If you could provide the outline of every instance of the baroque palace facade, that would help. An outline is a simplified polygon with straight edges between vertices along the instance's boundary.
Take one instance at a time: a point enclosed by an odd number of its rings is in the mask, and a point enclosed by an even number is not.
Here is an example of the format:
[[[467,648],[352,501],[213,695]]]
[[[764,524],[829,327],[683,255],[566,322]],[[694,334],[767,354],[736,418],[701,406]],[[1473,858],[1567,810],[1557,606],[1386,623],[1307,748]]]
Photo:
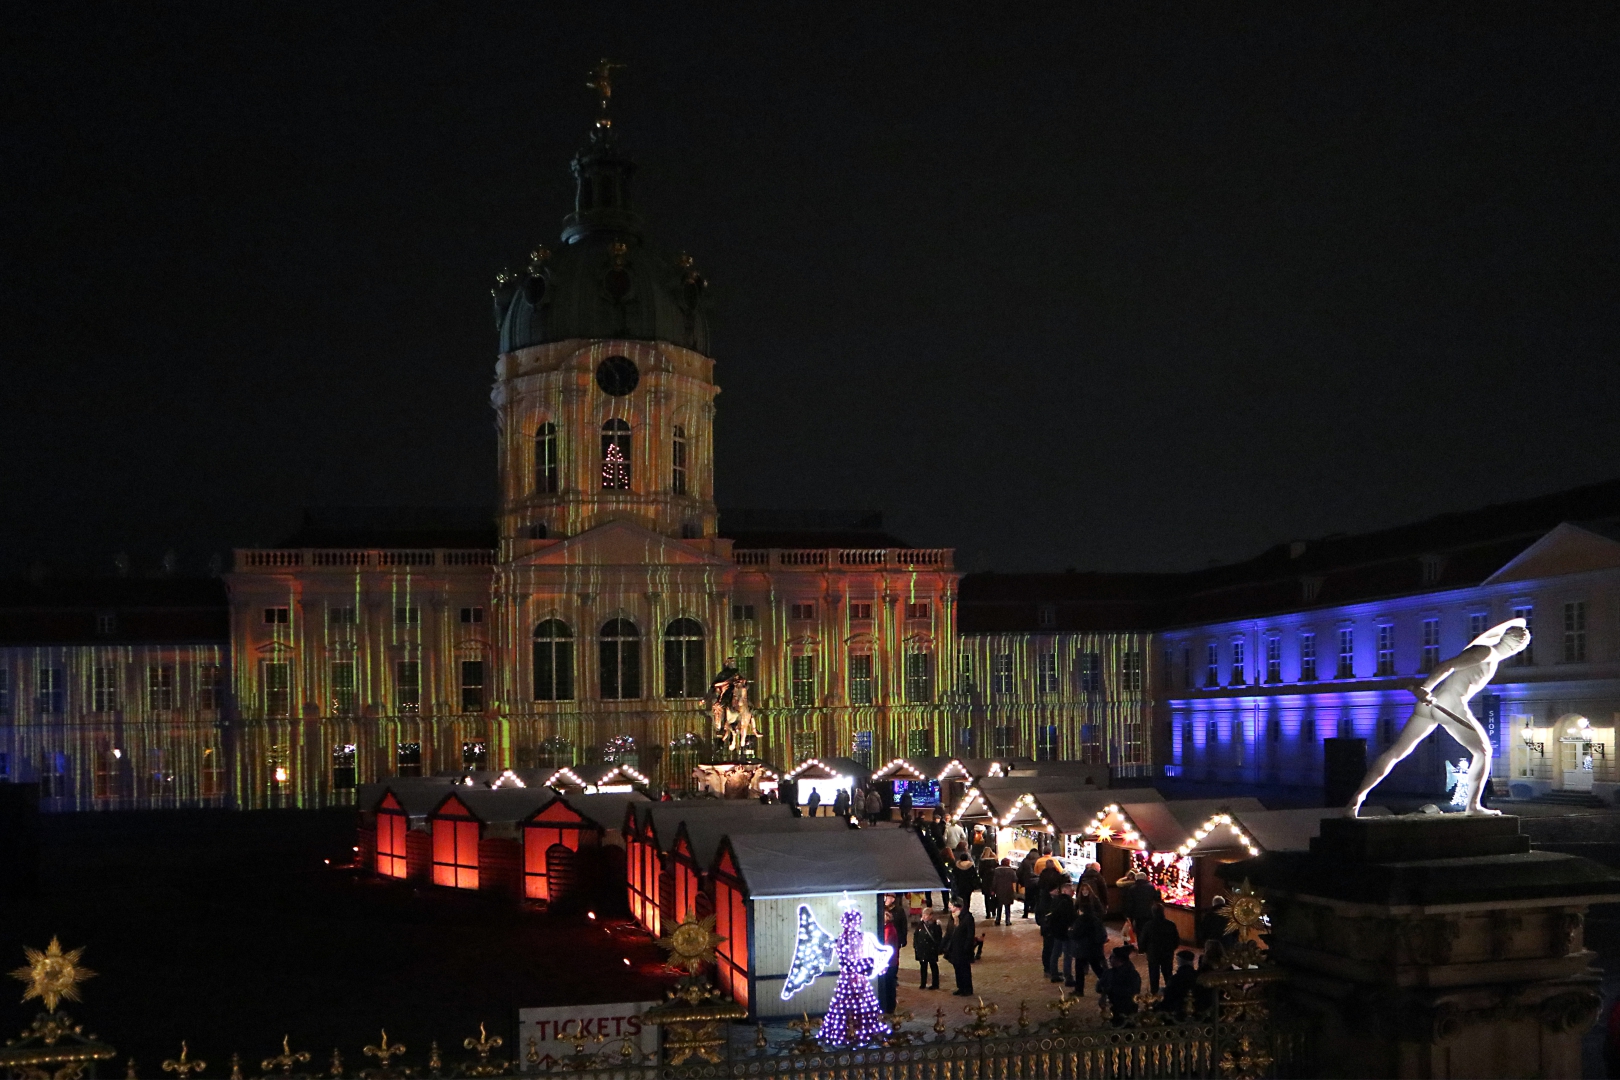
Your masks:
[[[702,695],[729,658],[752,680],[761,758],[782,768],[814,756],[853,756],[875,764],[900,755],[1071,757],[1143,769],[1149,760],[1142,635],[1076,637],[1047,622],[1022,635],[991,618],[988,634],[963,633],[961,583],[950,548],[912,548],[872,524],[837,530],[753,516],[721,524],[714,493],[715,374],[704,281],[689,258],[649,246],[630,198],[634,169],[604,116],[572,163],[577,197],[556,249],[536,248],[523,272],[499,277],[494,306],[500,341],[492,399],[498,430],[498,500],[493,523],[403,512],[315,513],[280,546],[238,550],[224,579],[18,583],[0,652],[0,779],[41,782],[45,809],[191,805],[316,806],[348,802],[356,784],[382,777],[627,759],[661,782],[678,785],[712,735]]]

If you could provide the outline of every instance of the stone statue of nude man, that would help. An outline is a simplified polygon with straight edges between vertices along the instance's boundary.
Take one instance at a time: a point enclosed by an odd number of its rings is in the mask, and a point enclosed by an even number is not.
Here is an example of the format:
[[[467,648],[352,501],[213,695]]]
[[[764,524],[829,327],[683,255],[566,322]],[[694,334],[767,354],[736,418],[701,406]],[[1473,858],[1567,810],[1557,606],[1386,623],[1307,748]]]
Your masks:
[[[1524,619],[1512,619],[1489,629],[1475,638],[1463,652],[1443,662],[1413,691],[1419,701],[1396,739],[1372,764],[1347,807],[1347,816],[1356,817],[1368,794],[1437,727],[1442,727],[1469,752],[1471,760],[1466,779],[1469,793],[1467,812],[1477,814],[1497,814],[1481,805],[1485,779],[1489,776],[1493,753],[1488,733],[1469,710],[1468,701],[1492,679],[1501,661],[1526,649],[1532,637]]]

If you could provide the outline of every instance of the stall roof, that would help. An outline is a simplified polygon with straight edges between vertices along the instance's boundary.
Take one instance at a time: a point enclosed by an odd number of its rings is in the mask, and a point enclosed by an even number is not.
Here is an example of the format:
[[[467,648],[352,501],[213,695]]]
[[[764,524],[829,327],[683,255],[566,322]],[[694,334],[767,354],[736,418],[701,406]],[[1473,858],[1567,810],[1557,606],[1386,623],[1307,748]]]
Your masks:
[[[1004,775],[1014,778],[1025,777],[1071,777],[1089,778],[1093,787],[1106,788],[1110,786],[1111,770],[1106,764],[1068,761],[1040,761],[1019,765]]]
[[[1048,821],[1059,834],[1077,834],[1082,832],[1105,807],[1116,803],[1127,796],[1136,802],[1163,802],[1163,796],[1151,788],[1119,790],[1065,790],[1036,793],[1035,800]]]
[[[441,796],[440,803],[453,796],[481,821],[487,824],[514,823],[526,818],[557,796],[557,792],[545,787],[505,788],[491,789],[480,786],[463,786],[452,788]]]
[[[635,804],[638,825],[651,821],[657,850],[667,852],[673,843],[679,825],[684,821],[711,820],[728,822],[737,831],[753,828],[755,822],[793,817],[791,807],[781,803],[764,804],[751,800],[691,799]]]
[[[851,758],[839,757],[826,757],[822,758],[812,758],[798,764],[786,774],[786,778],[796,778],[802,775],[812,778],[830,778],[836,776],[847,776],[858,779],[870,776],[870,768]]]
[[[1322,819],[1343,816],[1343,807],[1273,810],[1240,810],[1233,808],[1230,814],[1234,821],[1262,852],[1281,851],[1308,851],[1311,839],[1318,835]],[[1242,845],[1226,830],[1217,829],[1194,848],[1200,853],[1225,850],[1242,851]],[[1390,813],[1385,807],[1363,807],[1364,816],[1385,816]]]
[[[736,833],[725,838],[751,899],[803,897],[849,893],[940,890],[943,879],[914,831],[895,829],[840,830],[784,833]]]
[[[564,766],[550,771],[544,782],[549,786],[570,785],[580,787],[588,787],[616,781],[620,783],[649,784],[648,778],[633,766],[623,763],[607,763],[605,764]]]
[[[430,785],[410,782],[408,777],[406,783],[389,783],[374,786],[379,787],[367,808],[375,810],[387,793],[392,793],[408,817],[426,818],[446,796],[455,790],[450,784]]]
[[[1175,851],[1212,816],[1220,812],[1263,811],[1264,807],[1257,799],[1250,797],[1126,803],[1119,803],[1123,815],[1135,826],[1151,851]]]
[[[577,791],[566,791],[559,793],[567,804],[588,820],[616,836],[620,835],[627,815],[627,808],[630,803],[649,801],[640,793],[618,793],[584,794]]]
[[[934,756],[899,758],[893,759],[873,774],[873,779],[886,779],[900,773],[907,773],[907,778],[912,778],[909,773],[920,773],[920,778],[929,780],[964,778],[971,781],[982,775],[987,775],[989,763],[973,759]]]
[[[1020,776],[1016,777],[987,777],[974,782],[951,813],[953,817],[971,820],[995,815],[999,820],[1021,795],[1063,791],[1097,791],[1095,784],[1087,784],[1082,776]]]
[[[850,831],[847,821],[836,817],[803,818],[789,814],[778,817],[760,816],[743,821],[716,815],[702,815],[686,818],[676,829],[684,829],[695,860],[700,867],[711,868],[722,839],[729,835],[745,835],[785,833],[820,832],[839,830]]]

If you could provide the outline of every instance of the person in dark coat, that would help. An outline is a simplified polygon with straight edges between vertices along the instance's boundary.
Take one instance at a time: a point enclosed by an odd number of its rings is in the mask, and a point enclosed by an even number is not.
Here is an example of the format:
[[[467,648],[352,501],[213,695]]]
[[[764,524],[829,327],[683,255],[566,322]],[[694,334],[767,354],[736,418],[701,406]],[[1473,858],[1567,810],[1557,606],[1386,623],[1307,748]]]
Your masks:
[[[865,793],[864,807],[865,815],[869,824],[875,826],[884,815],[885,809],[884,799],[875,786]]]
[[[1172,974],[1172,968],[1175,955],[1181,944],[1179,926],[1168,917],[1162,904],[1154,905],[1141,940],[1141,946],[1147,960],[1149,993],[1158,993],[1161,973],[1167,986]]]
[[[1106,994],[1108,998],[1114,1026],[1123,1026],[1127,1017],[1136,1013],[1140,1009],[1136,998],[1141,989],[1141,978],[1130,958],[1134,948],[1128,944],[1114,949],[1110,957]]]
[[[1011,866],[1010,860],[1003,858],[993,872],[992,881],[997,901],[996,920],[998,924],[1011,925],[1011,908],[1018,890],[1018,878],[1016,869]]]
[[[1202,954],[1197,963],[1197,972],[1201,974],[1207,971],[1221,970],[1224,966],[1224,950],[1218,938],[1205,941]],[[1193,995],[1196,1013],[1203,1014],[1214,1006],[1216,998],[1216,990],[1212,987],[1194,985]]]
[[[1033,868],[1039,856],[1036,850],[1030,849],[1017,868],[1019,884],[1023,892],[1023,918],[1028,919],[1034,910],[1035,900],[1034,893],[1038,874]]]
[[[1228,902],[1224,896],[1217,895],[1212,900],[1210,909],[1199,919],[1199,937],[1206,940],[1212,938],[1218,939],[1227,947],[1235,946],[1238,941],[1238,935],[1235,929],[1229,928],[1226,911]]]
[[[844,789],[839,789],[835,797],[833,808],[834,816],[841,818],[848,818],[850,810],[850,793]]]
[[[932,907],[923,908],[919,923],[912,928],[913,955],[919,964],[922,990],[939,989],[939,968],[938,963],[943,945],[943,934]],[[930,972],[932,972],[932,985],[930,986]]]
[[[965,852],[958,852],[952,871],[952,887],[954,896],[961,899],[965,907],[970,905],[973,892],[977,890],[979,884],[977,871],[975,865]]]
[[[1065,880],[1065,876],[1058,868],[1054,859],[1048,859],[1036,878],[1036,923],[1042,922],[1046,908],[1050,901],[1052,894]]]
[[[910,827],[913,813],[913,801],[909,785],[903,792],[899,801],[899,811],[902,827]]]
[[[813,788],[805,801],[806,815],[813,818],[818,816],[821,799],[819,789]]]
[[[992,850],[987,848],[981,855],[977,865],[980,892],[983,894],[986,916],[993,924],[999,922],[999,898],[994,885],[994,873],[998,866]]]
[[[898,972],[901,952],[906,944],[908,935],[908,914],[905,905],[897,894],[890,893],[882,896],[881,905],[881,942],[892,950],[887,967],[877,978],[877,994],[883,1013],[891,1014],[897,1011]]]
[[[1194,962],[1194,953],[1188,949],[1181,949],[1174,955],[1177,962],[1175,973],[1167,980],[1163,997],[1155,1007],[1177,1017],[1184,1015],[1189,1000],[1191,1000],[1195,989],[1198,972]]]
[[[943,957],[953,966],[957,988],[952,994],[956,996],[971,996],[973,992],[972,965],[976,944],[976,928],[975,921],[963,898],[957,896],[952,898],[951,909],[954,925],[942,951]]]
[[[1154,906],[1162,904],[1162,897],[1155,886],[1149,881],[1145,873],[1138,872],[1132,882],[1126,886],[1122,899],[1123,912],[1131,922],[1138,946],[1142,945],[1148,924],[1152,917]]]
[[[1109,896],[1107,882],[1102,876],[1100,864],[1092,861],[1083,872],[1080,879],[1081,883],[1089,883],[1094,897],[1100,905],[1103,914],[1107,915],[1109,904]]]
[[[1075,917],[1075,908],[1069,885],[1065,884],[1054,892],[1049,900],[1042,928],[1043,938],[1051,944],[1042,951],[1046,954],[1045,972],[1053,983],[1064,982],[1071,986],[1074,982],[1073,961],[1075,956],[1069,935],[1070,926]]]
[[[1103,911],[1088,883],[1083,880],[1079,883],[1075,904],[1076,914],[1070,926],[1069,935],[1074,947],[1075,964],[1074,979],[1069,985],[1075,986],[1077,996],[1084,996],[1085,970],[1090,969],[1095,976],[1099,995],[1103,992],[1106,975],[1104,964],[1108,934]]]
[[[928,833],[935,847],[941,849],[945,847],[946,823],[944,809],[936,806],[928,826]]]

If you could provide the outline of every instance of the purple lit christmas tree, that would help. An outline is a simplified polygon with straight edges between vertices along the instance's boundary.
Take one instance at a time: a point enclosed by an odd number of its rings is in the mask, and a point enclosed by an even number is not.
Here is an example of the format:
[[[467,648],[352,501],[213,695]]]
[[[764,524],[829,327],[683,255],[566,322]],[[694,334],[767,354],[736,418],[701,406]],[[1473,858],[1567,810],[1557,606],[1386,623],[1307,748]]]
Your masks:
[[[818,1037],[825,1043],[837,1045],[859,1045],[879,1042],[891,1032],[870,983],[875,972],[885,970],[893,949],[879,942],[873,934],[863,931],[861,912],[847,906],[840,917],[841,931],[835,938],[822,929],[806,905],[799,906],[798,932],[793,959],[782,995],[785,1000],[810,984],[835,956],[839,963],[839,974]]]

